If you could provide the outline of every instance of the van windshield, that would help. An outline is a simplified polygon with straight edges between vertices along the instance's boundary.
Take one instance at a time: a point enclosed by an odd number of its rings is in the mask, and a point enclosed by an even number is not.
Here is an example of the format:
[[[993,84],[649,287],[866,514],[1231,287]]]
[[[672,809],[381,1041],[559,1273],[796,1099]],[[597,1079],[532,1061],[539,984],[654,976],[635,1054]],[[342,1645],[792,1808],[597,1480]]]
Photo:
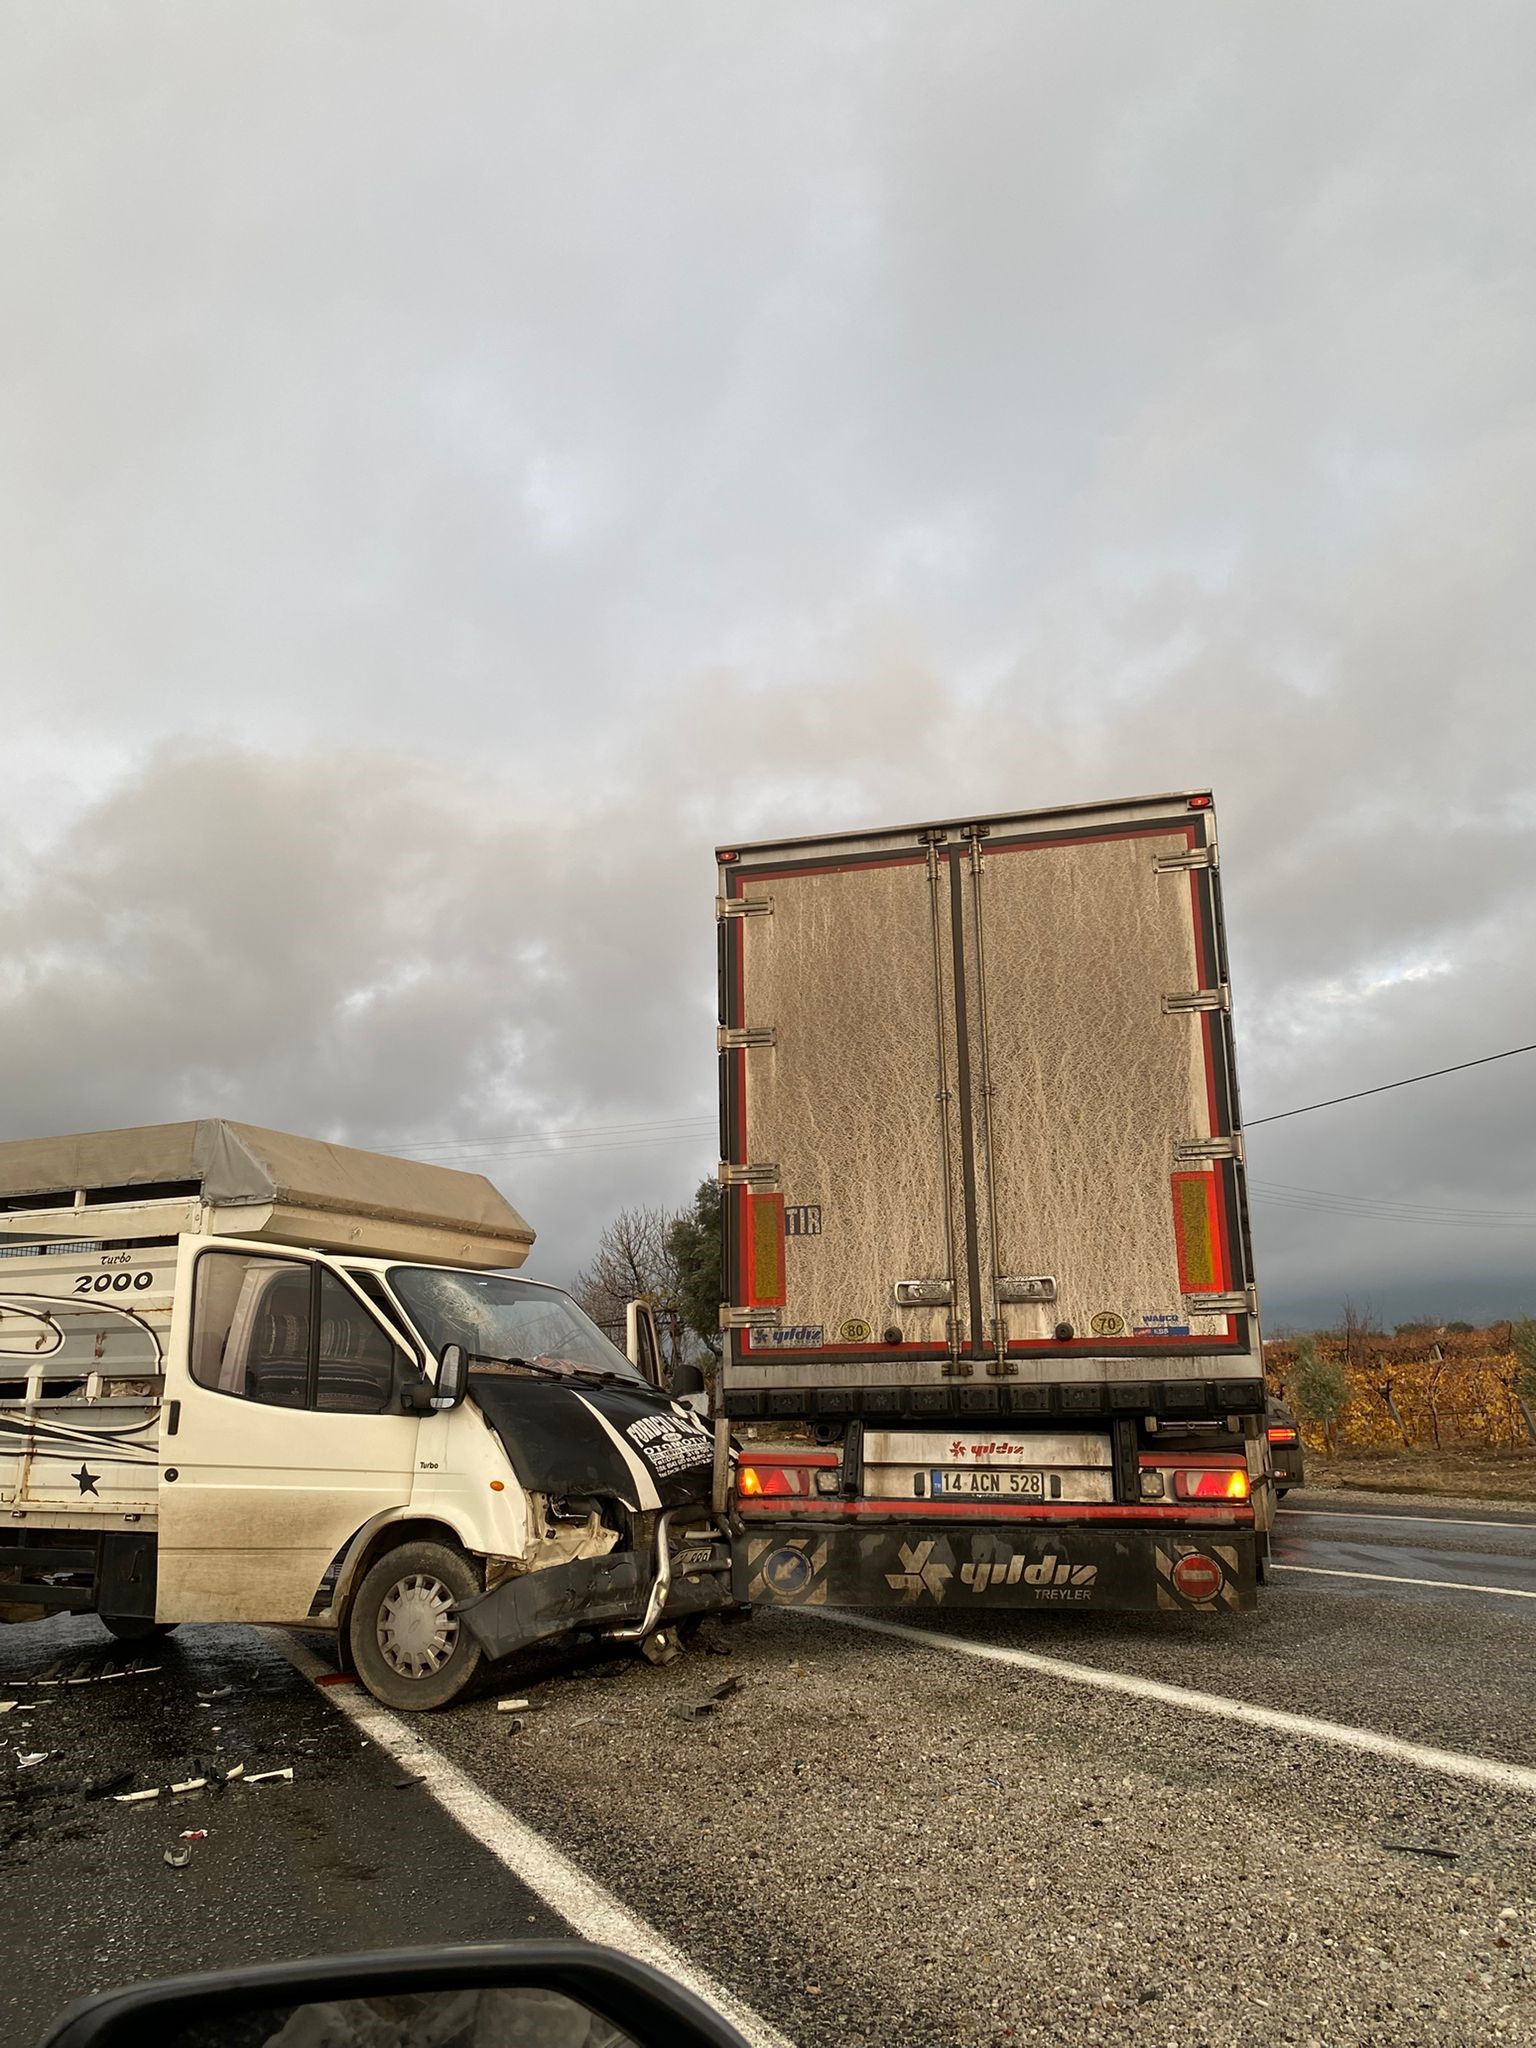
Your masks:
[[[644,1378],[572,1299],[558,1290],[492,1272],[468,1272],[428,1267],[397,1266],[390,1269],[390,1283],[435,1358],[446,1343],[456,1343],[478,1358],[525,1361],[535,1367],[603,1373],[645,1385]]]

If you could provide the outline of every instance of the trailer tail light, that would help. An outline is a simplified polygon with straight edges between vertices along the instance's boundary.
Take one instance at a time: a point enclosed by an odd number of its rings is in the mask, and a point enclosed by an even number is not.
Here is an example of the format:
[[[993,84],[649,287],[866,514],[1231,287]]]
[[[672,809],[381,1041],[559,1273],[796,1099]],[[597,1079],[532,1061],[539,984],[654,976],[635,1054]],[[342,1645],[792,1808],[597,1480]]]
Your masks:
[[[781,1466],[768,1464],[760,1465],[744,1463],[739,1467],[737,1478],[737,1490],[743,1497],[780,1497],[798,1494],[803,1489],[795,1483],[799,1474]]]
[[[1296,1428],[1288,1425],[1272,1425],[1266,1430],[1267,1438],[1270,1443],[1281,1444],[1295,1443],[1298,1439],[1298,1432]]]
[[[1190,794],[1187,799],[1187,808],[1192,809],[1207,809],[1212,808],[1212,797],[1209,792]]]
[[[1242,1467],[1225,1467],[1203,1470],[1181,1470],[1174,1473],[1174,1490],[1177,1497],[1187,1499],[1247,1500],[1250,1492],[1248,1474]]]

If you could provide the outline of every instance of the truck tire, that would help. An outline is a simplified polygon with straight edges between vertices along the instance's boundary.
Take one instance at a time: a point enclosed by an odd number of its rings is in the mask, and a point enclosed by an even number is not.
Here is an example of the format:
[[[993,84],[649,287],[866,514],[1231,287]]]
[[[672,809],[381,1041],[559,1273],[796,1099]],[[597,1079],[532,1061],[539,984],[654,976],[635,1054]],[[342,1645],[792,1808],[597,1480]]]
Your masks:
[[[447,1543],[420,1538],[388,1551],[365,1574],[348,1617],[348,1638],[355,1670],[372,1694],[387,1706],[404,1711],[427,1711],[443,1706],[459,1695],[477,1673],[483,1656],[480,1644],[452,1611],[454,1604],[472,1598],[483,1590],[466,1555]]]
[[[100,1614],[99,1618],[105,1628],[118,1640],[129,1642],[145,1641],[162,1638],[170,1634],[179,1624],[168,1622],[158,1622],[148,1617],[125,1617]]]

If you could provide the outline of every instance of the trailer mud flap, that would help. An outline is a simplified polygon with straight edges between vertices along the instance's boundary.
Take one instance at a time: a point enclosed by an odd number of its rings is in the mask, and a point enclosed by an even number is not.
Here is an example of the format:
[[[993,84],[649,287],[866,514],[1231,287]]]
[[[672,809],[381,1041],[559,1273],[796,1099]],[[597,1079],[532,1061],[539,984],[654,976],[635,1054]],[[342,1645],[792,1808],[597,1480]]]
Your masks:
[[[974,1608],[1089,1607],[1111,1611],[1229,1612],[1256,1605],[1256,1544],[1252,1532],[1199,1535],[1058,1528],[1007,1535],[897,1525],[880,1531],[841,1528],[747,1533],[747,1595],[754,1602],[787,1605],[969,1609]]]

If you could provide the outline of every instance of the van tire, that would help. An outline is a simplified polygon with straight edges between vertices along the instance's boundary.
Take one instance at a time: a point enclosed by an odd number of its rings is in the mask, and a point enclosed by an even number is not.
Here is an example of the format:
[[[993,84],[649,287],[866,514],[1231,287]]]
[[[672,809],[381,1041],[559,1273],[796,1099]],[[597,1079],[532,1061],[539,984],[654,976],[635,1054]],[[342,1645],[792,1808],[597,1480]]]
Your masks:
[[[117,1639],[126,1642],[145,1641],[162,1638],[170,1634],[179,1624],[168,1622],[159,1622],[147,1617],[124,1617],[100,1614],[99,1618],[105,1628]]]
[[[473,1680],[484,1658],[480,1644],[451,1607],[478,1596],[483,1589],[473,1566],[461,1550],[440,1541],[419,1538],[388,1550],[364,1575],[348,1617],[348,1641],[354,1668],[370,1692],[384,1704],[401,1711],[428,1711],[450,1703]]]

